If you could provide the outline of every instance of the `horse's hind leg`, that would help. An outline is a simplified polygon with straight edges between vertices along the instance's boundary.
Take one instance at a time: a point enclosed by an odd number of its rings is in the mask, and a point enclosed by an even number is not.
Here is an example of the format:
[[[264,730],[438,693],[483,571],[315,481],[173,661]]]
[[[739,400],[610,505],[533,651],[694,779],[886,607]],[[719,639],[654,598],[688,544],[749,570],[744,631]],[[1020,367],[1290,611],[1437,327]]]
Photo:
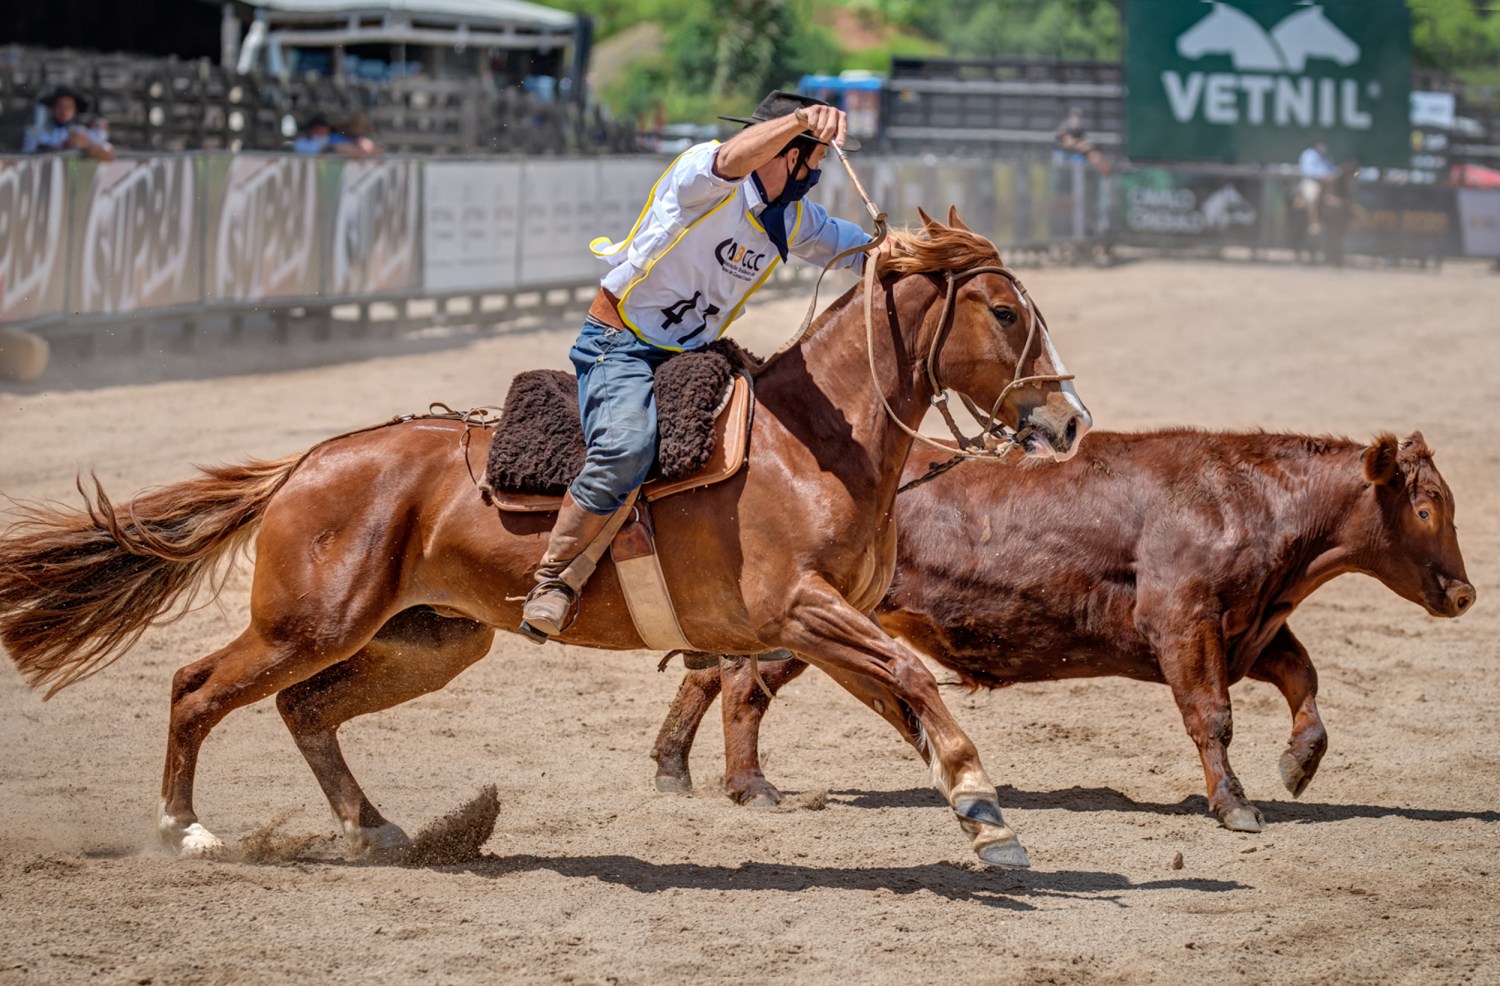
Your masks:
[[[343,758],[337,734],[338,727],[355,716],[380,711],[438,689],[488,653],[496,631],[486,625],[461,618],[444,618],[425,606],[398,613],[354,656],[278,693],[278,709],[318,781],[344,831],[348,856],[355,858],[399,851],[411,842],[402,829],[385,819],[368,799]]]
[[[221,849],[223,842],[199,823],[193,808],[193,786],[199,750],[208,733],[232,710],[258,701],[340,659],[348,652],[312,647],[300,641],[269,642],[254,625],[229,644],[205,658],[184,667],[174,674],[159,831],[163,844],[172,851],[193,854]]]

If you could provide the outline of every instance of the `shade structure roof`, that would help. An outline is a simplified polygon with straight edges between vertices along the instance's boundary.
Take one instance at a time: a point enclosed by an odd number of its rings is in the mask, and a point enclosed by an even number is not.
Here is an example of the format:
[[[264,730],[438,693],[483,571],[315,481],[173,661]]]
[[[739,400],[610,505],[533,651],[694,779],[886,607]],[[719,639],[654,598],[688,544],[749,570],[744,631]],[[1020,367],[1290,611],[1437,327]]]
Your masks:
[[[463,26],[475,30],[516,29],[554,31],[573,31],[578,19],[571,13],[524,0],[241,0],[248,6],[262,10],[273,26],[354,18],[379,18],[407,22],[418,21],[425,25]]]

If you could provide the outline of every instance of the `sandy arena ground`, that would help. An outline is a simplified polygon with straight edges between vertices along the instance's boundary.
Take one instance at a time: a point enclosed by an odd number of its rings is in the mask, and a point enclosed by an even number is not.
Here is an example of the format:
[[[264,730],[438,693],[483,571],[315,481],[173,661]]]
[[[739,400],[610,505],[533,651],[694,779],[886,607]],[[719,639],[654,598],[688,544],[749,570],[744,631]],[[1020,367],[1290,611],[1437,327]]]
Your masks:
[[[738,809],[717,791],[722,748],[714,715],[695,752],[696,797],[655,794],[647,751],[681,672],[655,673],[656,654],[590,652],[502,635],[490,656],[440,693],[348,725],[342,734],[352,766],[383,811],[413,832],[493,783],[501,796],[499,825],[477,862],[416,870],[340,862],[327,806],[269,701],[232,715],[205,743],[197,785],[200,816],[248,861],[175,861],[150,853],[171,673],[237,634],[247,619],[248,566],[237,569],[221,601],[147,637],[112,668],[43,705],[7,663],[0,679],[0,981],[133,983],[656,982],[1438,983],[1500,982],[1499,751],[1500,423],[1500,277],[1478,266],[1450,265],[1441,272],[1318,269],[1159,261],[1112,268],[1023,271],[1101,428],[1126,429],[1172,424],[1371,435],[1422,429],[1454,491],[1477,611],[1455,622],[1432,618],[1371,580],[1346,576],[1316,594],[1291,621],[1317,663],[1332,748],[1303,800],[1291,800],[1276,776],[1290,716],[1270,685],[1237,685],[1233,763],[1270,824],[1261,836],[1226,832],[1207,813],[1199,764],[1166,688],[1110,678],[949,698],[977,745],[1035,865],[1028,873],[982,870],[914,755],[886,725],[816,673],[790,687],[766,722],[766,770],[801,807]],[[19,498],[70,498],[75,470],[95,470],[116,495],[189,477],[189,463],[285,455],[330,434],[444,401],[456,407],[499,402],[514,371],[563,365],[574,325],[558,324],[378,345],[310,344],[240,372],[220,355],[162,355],[149,369],[116,359],[24,386],[0,383],[0,492]],[[765,353],[799,321],[801,300],[762,301],[736,335]]]

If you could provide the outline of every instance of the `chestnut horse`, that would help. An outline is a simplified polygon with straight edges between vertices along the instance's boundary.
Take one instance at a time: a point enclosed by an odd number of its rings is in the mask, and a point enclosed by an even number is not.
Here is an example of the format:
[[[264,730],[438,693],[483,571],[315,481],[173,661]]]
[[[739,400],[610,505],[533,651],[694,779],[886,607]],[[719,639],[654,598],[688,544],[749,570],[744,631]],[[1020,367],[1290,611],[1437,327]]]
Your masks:
[[[169,619],[221,558],[257,530],[249,628],[232,642],[175,673],[158,830],[168,848],[192,854],[221,846],[193,810],[193,780],[199,749],[209,731],[231,711],[271,695],[341,823],[351,855],[399,851],[410,840],[371,805],[343,759],[336,733],[341,723],[438,689],[489,651],[495,628],[514,629],[552,520],[547,514],[501,513],[481,499],[472,477],[483,469],[488,434],[472,423],[428,416],[341,436],[279,461],[218,468],[115,507],[98,487],[83,513],[38,508],[0,541],[0,640],[31,686],[50,684],[49,695],[112,662],[151,624]],[[759,373],[748,465],[729,481],[663,499],[654,510],[661,560],[685,635],[702,649],[743,654],[791,648],[858,693],[920,751],[978,856],[995,866],[1028,866],[1024,850],[1001,816],[996,790],[920,659],[885,635],[869,615],[887,591],[896,555],[892,507],[913,434],[931,403],[935,378],[986,408],[1021,436],[1028,454],[1066,459],[1091,424],[1032,302],[989,241],[971,232],[951,212],[947,226],[925,217],[920,231],[896,234],[879,270],[832,305],[807,334]],[[609,649],[641,649],[612,565],[604,563],[591,583],[566,643]]]

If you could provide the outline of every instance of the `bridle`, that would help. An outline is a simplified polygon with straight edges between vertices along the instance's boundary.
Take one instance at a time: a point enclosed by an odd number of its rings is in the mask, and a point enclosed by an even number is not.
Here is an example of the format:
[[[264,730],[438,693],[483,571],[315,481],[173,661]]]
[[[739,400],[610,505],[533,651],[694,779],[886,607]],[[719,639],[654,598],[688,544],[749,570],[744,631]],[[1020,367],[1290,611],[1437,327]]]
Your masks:
[[[1072,380],[1073,374],[1035,374],[1022,377],[1022,368],[1031,354],[1039,328],[1047,331],[1045,319],[1014,273],[1004,266],[978,266],[961,270],[943,271],[947,285],[942,314],[922,364],[932,393],[930,402],[940,413],[957,443],[957,449],[935,442],[904,423],[890,405],[879,382],[875,358],[874,333],[874,292],[878,263],[873,255],[867,260],[864,281],[867,350],[872,382],[890,419],[911,438],[956,457],[947,467],[965,458],[987,458],[1002,459],[1026,437],[1026,429],[1013,433],[997,418],[998,412],[1012,392],[1027,385]],[[951,331],[956,305],[956,296],[961,283],[981,274],[997,274],[1009,281],[1032,315],[1025,343],[1016,363],[1013,379],[999,394],[986,413],[960,392],[960,400],[982,430],[975,436],[964,435],[949,409],[947,392],[937,372],[942,347]]]
[[[879,382],[874,345],[874,291],[879,265],[877,249],[888,236],[887,214],[874,204],[841,147],[834,141],[830,144],[874,221],[875,233],[870,241],[841,251],[822,266],[800,329],[765,360],[749,368],[754,378],[776,359],[805,340],[812,328],[822,279],[835,264],[854,253],[865,252],[864,295],[867,351],[872,383],[889,418],[911,438],[954,457],[946,463],[934,463],[928,474],[899,488],[903,490],[930,480],[965,459],[985,458],[1002,460],[1027,437],[1028,429],[1011,432],[996,416],[1012,392],[1027,385],[1072,380],[1073,374],[1037,374],[1021,377],[1022,368],[1031,354],[1038,330],[1047,331],[1044,317],[1012,270],[1000,265],[943,271],[947,284],[942,317],[924,359],[924,371],[932,393],[930,404],[938,409],[957,444],[956,448],[933,441],[905,424],[890,405]],[[943,345],[951,331],[959,284],[981,274],[994,274],[1007,278],[1031,315],[1026,341],[1016,363],[1013,379],[1002,391],[986,413],[965,395],[958,396],[981,430],[977,436],[964,436],[954,419],[937,368]]]

